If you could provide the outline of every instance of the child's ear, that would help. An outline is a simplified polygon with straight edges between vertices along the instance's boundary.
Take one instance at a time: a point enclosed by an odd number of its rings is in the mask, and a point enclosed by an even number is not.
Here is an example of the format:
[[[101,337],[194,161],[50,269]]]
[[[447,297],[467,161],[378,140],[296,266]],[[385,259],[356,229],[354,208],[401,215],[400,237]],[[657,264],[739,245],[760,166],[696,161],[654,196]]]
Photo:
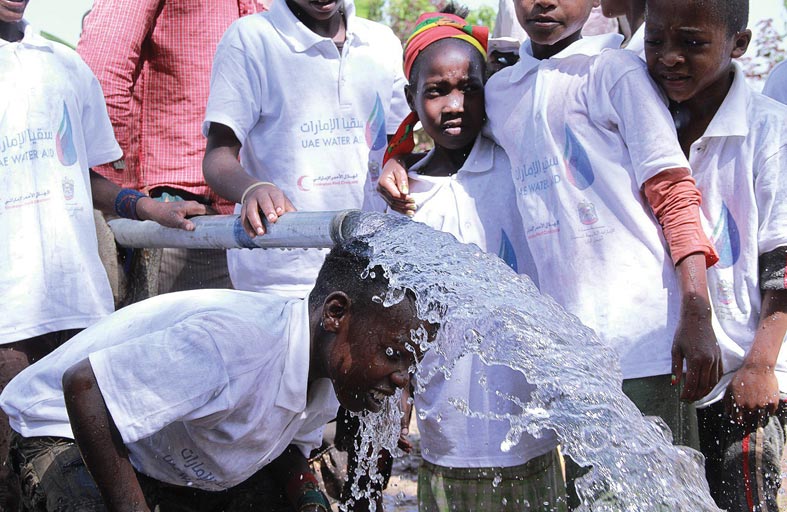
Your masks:
[[[733,49],[731,55],[732,58],[739,58],[744,55],[751,41],[752,37],[752,32],[748,29],[744,30],[736,33],[734,37],[734,44]]]
[[[328,295],[324,302],[322,312],[321,325],[325,331],[336,333],[342,324],[346,322],[349,318],[350,307],[352,302],[348,295],[340,291],[335,291]]]
[[[415,105],[414,96],[415,96],[412,85],[409,84],[405,86],[404,90],[407,103],[411,111],[416,112]]]

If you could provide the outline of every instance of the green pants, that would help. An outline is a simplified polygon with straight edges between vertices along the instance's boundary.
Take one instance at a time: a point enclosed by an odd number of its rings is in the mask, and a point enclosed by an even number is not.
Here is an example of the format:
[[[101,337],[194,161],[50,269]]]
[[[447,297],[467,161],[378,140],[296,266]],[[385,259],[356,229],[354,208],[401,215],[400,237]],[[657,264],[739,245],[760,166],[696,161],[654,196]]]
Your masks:
[[[563,512],[567,510],[564,480],[557,449],[532,459],[525,464],[513,467],[471,468],[447,468],[424,461],[419,469],[418,486],[419,512],[482,512],[491,511],[512,512],[516,511]]]

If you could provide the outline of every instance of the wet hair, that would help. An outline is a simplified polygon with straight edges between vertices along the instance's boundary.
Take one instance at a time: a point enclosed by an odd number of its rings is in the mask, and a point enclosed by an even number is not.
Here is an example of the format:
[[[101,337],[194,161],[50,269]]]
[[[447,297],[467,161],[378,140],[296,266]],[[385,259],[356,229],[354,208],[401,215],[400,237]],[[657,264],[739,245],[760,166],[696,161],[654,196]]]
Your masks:
[[[376,296],[383,296],[388,289],[388,280],[384,275],[383,269],[378,266],[367,271],[370,262],[371,250],[367,243],[359,239],[352,239],[334,247],[327,256],[319,272],[315,286],[309,297],[309,304],[310,308],[320,307],[328,296],[335,291],[342,291],[349,296],[355,307],[363,311],[376,302],[372,299]]]

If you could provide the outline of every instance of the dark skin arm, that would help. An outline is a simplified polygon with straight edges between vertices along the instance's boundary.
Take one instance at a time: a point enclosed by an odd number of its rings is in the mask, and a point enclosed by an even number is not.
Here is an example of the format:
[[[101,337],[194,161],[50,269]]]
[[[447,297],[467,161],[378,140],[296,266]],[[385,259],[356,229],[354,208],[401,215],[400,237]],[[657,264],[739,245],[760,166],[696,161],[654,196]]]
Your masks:
[[[423,153],[414,153],[416,154],[400,155],[392,158],[385,164],[379,180],[377,190],[391,209],[405,215],[412,216],[417,208],[415,202],[409,195],[409,184],[407,170],[423,158],[427,154]]]
[[[244,192],[250,186],[259,182],[244,170],[238,159],[241,143],[230,128],[221,124],[211,123],[209,131],[205,155],[203,161],[203,172],[206,182],[219,195],[228,200],[240,203]],[[244,229],[251,238],[266,233],[260,215],[261,211],[269,222],[275,223],[279,216],[295,209],[291,202],[279,188],[272,184],[266,184],[255,188],[247,194],[240,213]]]
[[[105,403],[89,360],[85,359],[67,370],[63,377],[64,396],[67,410],[76,442],[81,452],[87,468],[95,481],[109,512],[150,512],[133,468],[129,460],[127,450]]]
[[[296,446],[290,445],[281,455],[272,461],[267,467],[273,469],[272,473],[275,477],[281,488],[286,489],[288,484],[292,478],[311,471],[307,460]],[[323,510],[315,505],[306,505],[299,509],[297,509],[297,504],[299,496],[287,496],[293,508],[300,512],[320,512]]]
[[[207,207],[195,201],[160,202],[144,196],[137,201],[136,212],[140,220],[152,220],[164,226],[192,231],[195,225],[187,217],[197,215],[204,215],[209,213]],[[109,215],[116,215],[114,208],[116,198],[121,189],[118,185],[108,180],[99,174],[90,170],[90,180],[92,192],[92,198],[94,207]]]
[[[678,384],[681,380],[684,358],[687,369],[681,398],[688,401],[696,401],[707,395],[719,381],[723,372],[720,349],[711,325],[711,310],[707,287],[705,254],[695,253],[686,257],[676,265],[676,269],[681,295],[681,303],[680,320],[673,339],[672,356],[672,373],[674,377],[673,384]]]
[[[770,415],[775,414],[779,404],[779,387],[775,372],[775,367],[787,328],[787,290],[768,290],[764,293],[761,313],[757,331],[751,348],[746,356],[740,369],[736,371],[727,389],[725,397],[725,408],[729,416],[740,424],[753,428]]]

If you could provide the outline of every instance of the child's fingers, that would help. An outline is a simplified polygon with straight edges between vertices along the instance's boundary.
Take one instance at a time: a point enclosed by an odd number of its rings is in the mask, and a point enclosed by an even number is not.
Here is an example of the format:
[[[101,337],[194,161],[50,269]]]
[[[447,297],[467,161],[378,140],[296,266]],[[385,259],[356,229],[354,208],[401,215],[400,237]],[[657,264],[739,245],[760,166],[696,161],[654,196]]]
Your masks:
[[[247,200],[243,207],[245,209],[244,224],[244,228],[251,238],[252,237],[264,235],[265,231],[259,212],[259,205],[256,199],[252,198]]]
[[[681,381],[683,366],[683,354],[678,345],[673,345],[671,353],[671,384],[675,386],[679,385]]]

